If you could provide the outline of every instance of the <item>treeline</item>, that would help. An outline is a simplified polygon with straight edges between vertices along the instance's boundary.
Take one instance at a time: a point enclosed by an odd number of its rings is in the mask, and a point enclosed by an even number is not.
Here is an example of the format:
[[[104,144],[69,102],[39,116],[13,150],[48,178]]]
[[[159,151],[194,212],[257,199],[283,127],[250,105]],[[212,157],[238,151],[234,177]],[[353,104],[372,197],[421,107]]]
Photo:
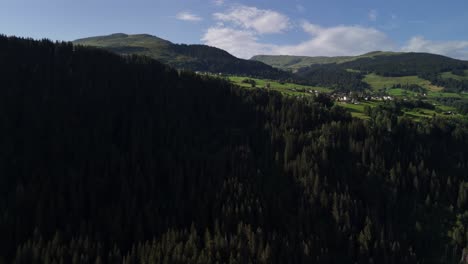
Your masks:
[[[122,57],[100,50],[47,41],[0,37],[0,226],[0,262],[9,263],[458,263],[463,249],[467,246],[468,184],[466,173],[468,166],[468,123],[458,120],[436,119],[415,123],[399,117],[390,108],[380,107],[370,110],[370,121],[356,120],[325,96],[303,99],[284,97],[275,92],[260,90],[246,91],[222,80],[176,71],[151,59],[142,57]]]
[[[456,70],[468,69],[468,62],[454,59],[439,55],[423,53],[403,53],[389,56],[387,55],[382,55],[371,58],[362,58],[352,61],[339,64],[340,67],[345,68],[349,68],[369,73],[373,72],[379,75],[389,77],[397,77],[423,74],[428,73],[438,73]]]
[[[221,49],[205,45],[197,45],[175,44],[157,37],[145,34],[136,35],[118,34],[114,34],[106,36],[94,37],[77,40],[74,42],[81,45],[97,46],[122,55],[141,55],[151,57],[180,70],[185,70],[227,74],[240,75],[268,79],[291,81],[296,78],[290,73],[280,70],[258,61],[254,61],[237,58],[225,51]]]
[[[235,57],[223,50],[217,48],[204,45],[196,45],[174,44],[169,47],[176,53],[187,57],[170,61],[172,66],[180,69],[217,73],[224,73],[254,77],[269,79],[289,81],[294,80],[294,76],[290,73],[272,67],[261,62],[241,59]]]
[[[398,84],[394,85],[390,88],[398,88],[410,91],[417,93],[426,93],[429,91],[425,88],[420,86],[421,85],[413,84]]]
[[[368,84],[362,81],[364,76],[358,72],[351,72],[336,66],[334,63],[330,65],[315,65],[299,69],[295,74],[299,76],[303,79],[306,80],[308,84],[316,86],[321,86],[328,87],[335,90],[342,91],[361,91],[369,88]]]
[[[451,106],[455,107],[458,111],[459,113],[464,115],[468,114],[468,99],[464,98],[456,98],[450,97],[446,98],[442,97],[436,99],[437,101],[438,102],[444,105]]]
[[[464,92],[468,92],[468,80],[458,80],[451,78],[445,78],[441,77],[439,73],[423,73],[418,76],[427,80],[431,81],[432,84],[443,87],[445,92],[451,92],[455,93]]]
[[[468,62],[433,54],[417,53],[403,53],[395,55],[381,55],[370,58],[362,58],[351,61],[338,64],[316,65],[300,69],[297,74],[308,80],[315,85],[320,85],[348,90],[360,90],[367,89],[368,85],[362,81],[365,74],[374,73],[381,76],[388,77],[397,77],[417,75],[419,77],[428,80],[433,84],[438,86],[445,87],[445,92],[459,92],[468,91],[468,81],[447,78],[443,78],[439,75],[444,72],[450,72],[462,76],[465,69],[468,69]],[[407,88],[410,90],[423,91],[414,86],[403,87],[401,88]],[[351,72],[347,69],[351,69],[358,72]]]
[[[402,54],[389,56],[383,55],[372,58],[363,58],[353,61],[340,64],[339,67],[344,69],[349,68],[358,70],[364,73],[373,73],[387,77],[397,77],[417,75],[419,77],[428,80],[433,84],[438,86],[445,87],[445,92],[457,92],[468,91],[468,81],[447,78],[443,78],[439,75],[444,72],[451,72],[458,75],[464,74],[464,70],[468,68],[468,62],[454,59],[439,55],[420,53],[404,53]]]
[[[416,100],[407,100],[409,101],[404,100],[396,99],[398,100],[387,101],[382,104],[379,104],[377,107],[373,108],[369,106],[364,106],[364,112],[366,115],[372,117],[377,115],[375,114],[383,112],[388,115],[395,116],[400,116],[404,115],[404,110],[410,110],[418,108],[431,110],[435,110],[435,106],[431,103],[420,99]]]

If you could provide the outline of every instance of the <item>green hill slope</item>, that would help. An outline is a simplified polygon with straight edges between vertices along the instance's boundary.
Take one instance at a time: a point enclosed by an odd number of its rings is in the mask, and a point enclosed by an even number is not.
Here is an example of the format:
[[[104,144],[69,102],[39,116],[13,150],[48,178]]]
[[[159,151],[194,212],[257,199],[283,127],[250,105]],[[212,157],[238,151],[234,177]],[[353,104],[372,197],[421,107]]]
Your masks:
[[[370,57],[368,56],[361,57],[354,60],[341,63],[339,67],[343,68],[375,73],[386,76],[404,76],[417,75],[427,73],[440,73],[457,69],[464,69],[468,68],[468,61],[464,61],[451,58],[445,56],[427,53],[396,53],[389,55],[383,55],[379,54]]]
[[[343,60],[346,60],[352,58],[347,56],[341,57],[313,57],[301,56],[279,55],[258,55],[251,58],[251,60],[259,61],[280,69],[287,70],[295,71],[300,68],[309,66],[315,64],[322,64],[337,63]]]
[[[447,78],[449,72],[463,73],[468,67],[468,61],[459,60],[439,55],[424,53],[401,53],[379,52],[373,52],[356,57],[341,60],[337,57],[333,63],[317,63],[295,70],[295,74],[305,79],[314,84],[328,87],[329,85],[353,90],[366,88],[361,81],[366,75],[373,74],[385,77],[406,77],[410,76],[415,77],[429,81],[431,85],[446,88],[447,91],[457,92],[464,91],[468,91],[468,80],[463,79],[463,75],[456,78]]]
[[[376,56],[383,56],[399,54],[401,53],[376,51],[357,56],[339,56],[335,57],[319,56],[315,57],[303,56],[277,55],[258,55],[251,58],[251,60],[259,61],[280,69],[293,71],[293,72],[301,68],[306,67],[317,64],[330,64],[334,63],[338,64],[347,62],[355,60],[362,58],[372,58]]]
[[[145,34],[130,35],[119,33],[106,36],[99,36],[75,40],[74,44],[99,47],[121,54],[132,54],[149,56],[162,62],[179,69],[185,69],[195,71],[202,71],[218,73],[236,74],[276,79],[287,79],[291,78],[291,74],[282,71],[265,64],[261,62],[248,60],[239,59],[225,51],[217,48],[204,45],[195,45],[175,44],[171,42],[151,35]]]
[[[352,90],[361,90],[369,87],[362,80],[366,74],[374,73],[381,76],[388,77],[417,76],[428,81],[437,86],[446,88],[451,91],[468,91],[468,81],[459,79],[446,78],[447,72],[464,70],[468,69],[468,62],[454,59],[439,55],[424,53],[409,53],[376,51],[357,56],[325,57],[281,56],[273,56],[263,55],[255,56],[250,60],[240,59],[221,49],[204,45],[197,45],[175,44],[169,41],[147,34],[130,35],[119,33],[106,36],[101,36],[75,40],[75,44],[100,47],[121,54],[132,54],[149,56],[178,69],[238,75],[277,80],[286,80],[337,89]]]

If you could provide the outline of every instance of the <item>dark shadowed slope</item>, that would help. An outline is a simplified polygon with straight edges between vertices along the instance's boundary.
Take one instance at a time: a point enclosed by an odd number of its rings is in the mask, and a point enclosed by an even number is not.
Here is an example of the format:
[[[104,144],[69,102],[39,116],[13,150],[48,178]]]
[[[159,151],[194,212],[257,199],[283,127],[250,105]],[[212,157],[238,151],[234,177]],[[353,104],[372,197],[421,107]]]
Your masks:
[[[188,72],[180,72],[147,57],[116,55],[104,50],[61,43],[0,37],[0,235],[0,263],[84,263],[318,263],[457,264],[466,245],[468,213],[468,185],[466,175],[468,167],[468,126],[463,121],[436,118],[417,123],[399,117],[392,107],[377,107],[371,110],[369,121],[356,120],[324,95],[304,98],[284,97],[274,91],[241,89],[226,81]]]

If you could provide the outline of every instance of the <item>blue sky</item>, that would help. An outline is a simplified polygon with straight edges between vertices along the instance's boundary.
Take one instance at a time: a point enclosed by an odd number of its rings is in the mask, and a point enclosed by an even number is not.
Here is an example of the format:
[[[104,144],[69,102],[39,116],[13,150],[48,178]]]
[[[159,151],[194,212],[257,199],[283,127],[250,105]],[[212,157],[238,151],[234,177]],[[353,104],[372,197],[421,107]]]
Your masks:
[[[319,56],[354,55],[376,50],[413,51],[431,52],[468,60],[468,0],[437,1],[427,0],[395,0],[391,1],[369,0],[280,0],[242,0],[238,1],[220,0],[31,0],[0,0],[0,33],[4,34],[38,38],[49,38],[55,40],[73,40],[78,38],[115,33],[147,33],[161,37],[176,43],[200,43],[222,48],[239,57],[247,58],[256,54],[281,54]]]

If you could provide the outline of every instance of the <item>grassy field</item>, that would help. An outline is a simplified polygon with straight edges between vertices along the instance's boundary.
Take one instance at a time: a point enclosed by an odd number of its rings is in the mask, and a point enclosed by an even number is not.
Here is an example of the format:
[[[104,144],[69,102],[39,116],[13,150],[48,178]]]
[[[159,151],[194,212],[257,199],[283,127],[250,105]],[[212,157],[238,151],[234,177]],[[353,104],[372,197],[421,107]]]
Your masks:
[[[417,76],[392,77],[385,77],[378,75],[372,73],[365,76],[363,81],[369,84],[373,90],[379,90],[385,88],[390,88],[394,85],[400,84],[404,85],[409,84],[415,84],[434,92],[441,91],[443,87],[437,87],[439,86],[432,85],[430,81],[422,79]]]
[[[424,109],[418,108],[404,111],[404,116],[411,118],[414,120],[419,120],[423,118],[431,118],[434,116],[448,118],[460,118],[464,116],[460,114],[446,115],[443,113],[450,111],[454,113],[456,113],[456,109],[452,107],[440,105],[434,110]],[[436,110],[441,110],[439,111]]]
[[[417,98],[426,99],[430,100],[438,98],[468,98],[468,93],[453,93],[437,91],[430,91],[428,92],[426,97],[421,97],[418,93],[403,89],[398,88],[394,88],[392,89],[388,89],[387,91],[388,95],[395,97]]]
[[[456,75],[451,72],[445,72],[441,74],[441,77],[446,79],[450,79],[449,78],[461,81],[462,80],[468,80],[468,70],[465,70],[465,76],[462,76]]]
[[[364,114],[364,110],[365,106],[374,107],[378,104],[377,102],[367,101],[369,102],[365,102],[358,104],[354,104],[348,103],[336,102],[336,104],[347,109],[351,114],[354,118],[355,117],[363,119],[369,119],[369,116],[368,116]]]
[[[416,97],[417,95],[417,93],[407,90],[398,88],[395,88],[387,90],[387,93],[392,96],[397,97]]]
[[[435,111],[426,109],[422,109],[416,108],[417,109],[413,109],[404,112],[404,116],[415,120],[419,120],[423,118],[430,118],[434,116],[435,115],[442,115],[440,114],[439,114]]]
[[[229,76],[228,79],[232,82],[240,86],[248,88],[252,88],[250,83],[245,83],[241,82],[246,79],[253,79],[256,83],[256,88],[265,88],[269,83],[271,90],[275,90],[285,94],[297,96],[306,95],[310,95],[310,90],[315,90],[323,93],[327,93],[331,91],[330,89],[322,87],[309,86],[290,83],[280,83],[276,81],[260,79],[243,77],[239,76]]]
[[[362,72],[360,70],[350,69],[346,69],[347,72],[358,73]]]
[[[74,44],[99,47],[104,48],[108,48],[112,47],[119,51],[119,53],[123,53],[143,55],[164,61],[170,59],[190,59],[186,56],[180,56],[170,48],[172,43],[166,40],[153,36],[145,34],[140,34],[130,35],[119,33],[106,36],[93,37],[76,40],[75,39]]]
[[[428,98],[432,99],[437,98],[464,98],[468,99],[468,93],[456,93],[438,92],[429,92],[428,94]]]
[[[448,116],[444,114],[444,112],[451,111],[456,113],[456,109],[452,107],[442,105],[438,105],[434,110],[418,108],[412,109],[403,109],[403,116],[410,118],[417,121],[426,118],[431,118],[435,116],[447,118],[458,118],[462,116],[458,114]],[[382,102],[370,101],[368,102],[363,102],[359,104],[354,104],[338,102],[336,104],[345,108],[350,112],[352,116],[357,118],[364,119],[370,119],[364,112],[365,106],[369,106],[372,108],[376,106]]]

